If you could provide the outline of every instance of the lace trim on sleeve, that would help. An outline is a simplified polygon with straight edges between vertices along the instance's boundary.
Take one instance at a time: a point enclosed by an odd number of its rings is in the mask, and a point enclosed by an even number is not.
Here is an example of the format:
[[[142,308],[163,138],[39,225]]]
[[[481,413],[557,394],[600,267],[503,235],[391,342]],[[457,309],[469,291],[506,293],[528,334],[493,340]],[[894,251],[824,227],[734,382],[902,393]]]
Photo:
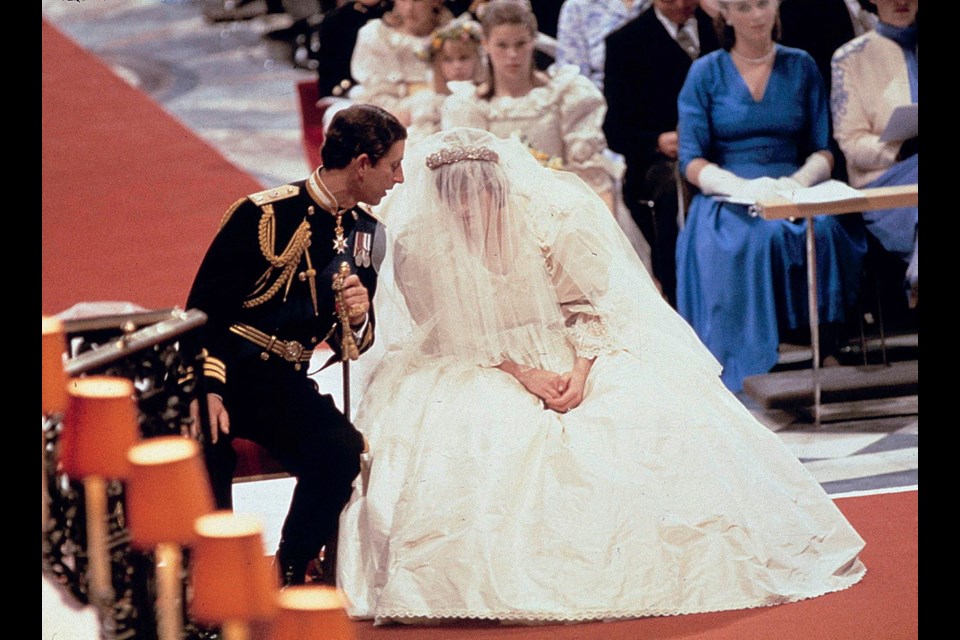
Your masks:
[[[578,314],[570,328],[569,334],[577,356],[587,358],[592,358],[617,351],[617,346],[607,332],[607,326],[600,317]]]

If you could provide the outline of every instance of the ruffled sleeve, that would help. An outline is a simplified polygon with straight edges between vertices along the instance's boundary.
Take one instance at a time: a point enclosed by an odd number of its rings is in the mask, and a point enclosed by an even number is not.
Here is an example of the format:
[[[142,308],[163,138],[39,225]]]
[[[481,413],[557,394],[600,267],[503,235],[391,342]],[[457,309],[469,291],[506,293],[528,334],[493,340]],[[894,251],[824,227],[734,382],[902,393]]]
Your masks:
[[[592,358],[627,347],[617,340],[597,302],[604,298],[608,290],[612,247],[600,242],[588,227],[579,224],[580,216],[571,216],[571,210],[554,206],[543,207],[544,203],[534,199],[532,205],[538,212],[531,216],[531,226],[540,244],[545,266],[552,282],[567,330],[567,336],[578,357]]]
[[[606,111],[606,103],[603,95],[591,81],[580,73],[575,66],[562,66],[553,71],[553,82],[556,87],[556,98],[560,107],[560,124],[564,147],[564,168],[577,174],[601,196],[611,193],[614,180],[617,176],[610,160],[604,155],[607,145],[602,126]]]
[[[445,130],[455,127],[470,127],[489,131],[489,120],[486,105],[477,95],[477,87],[471,81],[454,81],[447,84],[452,94],[446,98],[441,106],[440,112],[441,129]]]
[[[719,375],[720,366],[691,328],[662,297],[636,255],[599,198],[588,193],[584,185],[576,176],[563,172],[551,172],[554,179],[547,185],[538,185],[531,198],[527,216],[541,249],[566,324],[568,339],[579,356],[588,358],[621,350],[627,351],[650,361],[674,362],[682,360],[690,371],[700,367],[708,375]]]

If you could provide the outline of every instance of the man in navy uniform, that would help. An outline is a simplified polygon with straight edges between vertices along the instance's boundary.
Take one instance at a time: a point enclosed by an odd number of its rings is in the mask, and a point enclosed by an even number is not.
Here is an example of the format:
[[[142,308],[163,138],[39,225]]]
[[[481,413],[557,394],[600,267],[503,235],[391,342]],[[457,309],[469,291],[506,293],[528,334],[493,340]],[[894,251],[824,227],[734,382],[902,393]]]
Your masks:
[[[307,179],[247,196],[236,202],[225,215],[195,278],[186,306],[206,313],[206,325],[183,341],[187,353],[201,354],[210,433],[203,432],[208,464],[219,508],[230,507],[230,482],[237,461],[229,440],[238,436],[259,443],[297,479],[276,557],[284,584],[303,584],[307,566],[336,533],[338,519],[358,471],[365,440],[327,395],[321,395],[307,371],[313,349],[324,342],[333,349],[332,360],[368,349],[373,342],[374,318],[371,302],[377,280],[370,256],[376,222],[359,204],[377,205],[391,187],[404,180],[401,165],[407,132],[391,114],[372,105],[354,105],[338,113],[329,127],[321,153],[323,165]],[[350,272],[339,277],[340,292],[333,290],[341,268]],[[199,402],[194,402],[194,415],[199,418]]]

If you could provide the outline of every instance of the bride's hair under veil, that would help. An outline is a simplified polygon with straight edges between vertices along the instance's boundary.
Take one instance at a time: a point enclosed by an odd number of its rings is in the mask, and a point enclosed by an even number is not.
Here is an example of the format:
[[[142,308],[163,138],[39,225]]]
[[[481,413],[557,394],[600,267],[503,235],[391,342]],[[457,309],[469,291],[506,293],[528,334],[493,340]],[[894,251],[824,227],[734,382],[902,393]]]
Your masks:
[[[493,146],[498,141],[484,131],[459,129],[431,136],[411,151],[405,170],[406,184],[390,202],[387,222],[392,283],[398,290],[413,324],[413,334],[406,337],[405,343],[418,342],[421,354],[436,357],[450,357],[469,364],[493,366],[507,360],[543,367],[545,354],[555,354],[565,343],[564,319],[543,261],[541,248],[527,218],[524,198],[518,198]]]

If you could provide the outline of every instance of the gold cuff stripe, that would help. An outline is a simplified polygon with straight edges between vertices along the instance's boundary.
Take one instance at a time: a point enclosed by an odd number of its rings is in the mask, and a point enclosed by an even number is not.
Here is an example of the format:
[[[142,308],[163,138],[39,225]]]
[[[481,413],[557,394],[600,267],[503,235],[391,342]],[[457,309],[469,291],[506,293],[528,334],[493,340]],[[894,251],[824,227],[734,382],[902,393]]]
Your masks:
[[[218,359],[212,357],[205,360],[203,369],[205,376],[214,378],[226,384],[226,365]]]
[[[226,376],[224,375],[208,371],[205,371],[205,377],[211,378],[220,382],[223,384],[227,384]]]

